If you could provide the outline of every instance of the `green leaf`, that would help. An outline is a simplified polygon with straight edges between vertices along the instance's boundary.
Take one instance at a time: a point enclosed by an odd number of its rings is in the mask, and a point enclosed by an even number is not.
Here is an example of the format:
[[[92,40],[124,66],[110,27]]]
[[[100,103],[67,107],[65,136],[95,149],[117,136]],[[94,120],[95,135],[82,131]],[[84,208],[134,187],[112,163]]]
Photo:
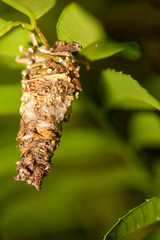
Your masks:
[[[102,79],[104,87],[104,95],[105,93],[104,106],[107,107],[115,108],[128,109],[149,109],[151,110],[155,108],[156,109],[160,110],[160,103],[151,95],[135,80],[129,75],[124,74],[121,72],[116,72],[115,70],[107,69],[102,72]]]
[[[117,53],[120,53],[120,55],[131,60],[133,60],[137,59],[141,55],[138,44],[134,43],[120,43],[112,40],[107,37],[105,39],[98,41],[81,50],[80,53],[88,59],[88,60],[93,61],[109,57]]]
[[[32,18],[37,19],[44,15],[47,12],[55,5],[56,1],[56,0],[22,0],[2,0],[2,1],[19,11],[23,13],[32,19]]]
[[[160,145],[160,120],[159,116],[155,113],[138,113],[134,115],[133,116],[130,123],[129,129],[130,137],[130,143],[139,148],[140,147],[159,147]]]
[[[22,94],[21,91],[21,86],[17,84],[6,84],[8,85],[3,84],[5,85],[0,85],[0,114],[10,114],[17,113],[19,112],[20,102],[20,98]]]
[[[93,16],[82,8],[82,7],[77,4],[73,2],[73,3],[69,4],[62,12],[59,18],[57,25],[57,35],[59,40],[64,40],[67,42],[76,42],[80,44],[83,48],[104,38],[105,36],[105,32],[103,27],[100,21]]]
[[[9,24],[11,23],[7,21],[5,21],[5,20],[0,18],[0,30],[1,30]]]
[[[26,22],[28,19],[28,17],[22,13],[18,11],[12,7],[8,5],[1,1],[0,2],[0,15],[1,19],[3,19],[8,22],[13,21],[11,22],[19,21]]]
[[[141,53],[140,48],[138,44],[134,42],[127,42],[125,43],[118,43],[121,44],[123,47],[123,51],[122,51],[117,55],[119,55],[130,60],[135,60],[141,56]]]
[[[57,35],[59,40],[64,40],[67,42],[75,42],[80,43],[83,49],[79,52],[89,60],[93,61],[105,58],[119,52],[124,51],[123,56],[127,57],[133,60],[140,56],[140,52],[137,44],[133,43],[122,43],[116,42],[110,39],[106,34],[101,22],[77,4],[75,3],[71,3],[63,10],[57,24]]]
[[[26,47],[29,46],[30,39],[29,37],[28,30],[24,29],[20,27],[19,27],[17,28],[16,28],[12,31],[9,32],[0,39],[0,54],[2,55],[13,56],[17,57],[16,56],[21,54],[19,50],[19,46],[22,45]]]
[[[156,222],[159,222],[160,220],[160,196],[158,196],[148,200],[150,199],[145,200],[147,201],[145,202],[139,206],[133,209],[126,215],[119,220],[109,232],[105,235],[104,240],[119,240],[121,239],[130,233],[147,226]]]
[[[88,60],[93,61],[105,58],[111,56],[116,53],[123,51],[124,49],[123,45],[122,45],[118,43],[110,42],[109,42],[106,37],[105,39],[95,42],[87,47],[83,49],[82,48],[81,54],[87,58]]]
[[[20,26],[22,22],[24,23],[26,27],[31,28],[33,28],[34,27],[30,24],[26,23],[27,21],[27,16],[26,16],[20,12],[16,10],[8,5],[2,2],[0,2],[0,17],[1,15],[0,22],[0,37],[1,37],[11,30],[14,27]]]

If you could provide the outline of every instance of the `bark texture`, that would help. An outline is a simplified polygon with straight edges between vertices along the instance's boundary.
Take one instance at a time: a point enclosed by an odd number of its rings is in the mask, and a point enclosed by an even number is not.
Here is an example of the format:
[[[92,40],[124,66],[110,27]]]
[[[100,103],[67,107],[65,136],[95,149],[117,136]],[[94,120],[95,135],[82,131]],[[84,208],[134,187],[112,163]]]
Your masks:
[[[29,184],[35,186],[37,190],[41,190],[42,181],[52,167],[51,160],[54,151],[60,144],[60,139],[62,131],[62,122],[68,119],[71,111],[71,104],[74,98],[74,95],[81,90],[81,86],[78,80],[79,74],[79,66],[75,66],[75,60],[72,53],[80,50],[80,45],[74,43],[66,44],[63,42],[56,42],[54,48],[36,47],[34,49],[21,47],[21,50],[26,57],[17,59],[18,62],[27,63],[27,68],[22,73],[23,78],[22,81],[22,88],[23,94],[21,99],[22,103],[20,109],[20,113],[22,116],[20,123],[20,129],[17,138],[21,153],[21,158],[17,163],[17,167],[18,175],[14,177],[14,180],[19,181],[25,181]]]

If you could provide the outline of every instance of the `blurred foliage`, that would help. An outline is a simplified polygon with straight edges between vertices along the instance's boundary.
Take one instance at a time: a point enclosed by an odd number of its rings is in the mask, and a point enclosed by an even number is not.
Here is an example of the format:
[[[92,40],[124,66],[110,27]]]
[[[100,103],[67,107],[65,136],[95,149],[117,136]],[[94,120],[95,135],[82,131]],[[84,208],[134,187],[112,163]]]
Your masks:
[[[18,45],[29,46],[28,32],[20,27],[13,30],[0,39],[0,71],[1,75],[0,90],[0,131],[1,135],[0,142],[0,178],[1,182],[0,199],[0,240],[27,239],[89,240],[101,240],[108,230],[124,215],[131,209],[142,203],[146,199],[158,194],[160,189],[160,140],[159,136],[160,128],[159,122],[160,78],[160,5],[158,0],[139,1],[127,0],[117,1],[113,0],[85,1],[74,0],[83,8],[101,21],[103,30],[110,42],[105,43],[105,52],[103,47],[95,50],[96,39],[88,49],[83,49],[81,56],[92,56],[92,60],[96,60],[95,56],[99,54],[101,60],[90,63],[90,70],[86,71],[85,67],[81,65],[81,80],[83,92],[73,105],[73,111],[71,121],[64,124],[63,134],[60,148],[54,153],[52,173],[44,181],[42,190],[38,192],[23,183],[15,183],[12,179],[15,174],[16,162],[19,158],[20,154],[16,146],[16,136],[18,131],[20,99],[21,92],[20,87],[20,70],[24,67],[14,62],[14,58],[19,54]],[[38,20],[38,24],[51,44],[57,39],[56,32],[56,26],[60,14],[71,1],[67,0],[57,1],[56,6]],[[0,1],[0,29],[4,27],[10,21],[28,21],[27,17],[18,11]],[[147,228],[138,231],[125,238],[130,240],[151,239],[158,239],[159,231],[152,233],[160,227],[159,222]],[[150,108],[140,106],[134,99],[136,95],[158,110],[153,113]],[[124,93],[134,98],[121,101],[119,105],[109,103]],[[137,46],[132,48],[129,44],[129,52],[126,46],[127,41],[140,43],[141,57]],[[114,47],[119,48],[125,45],[125,51],[117,55]],[[77,26],[78,38],[83,36]],[[83,21],[82,27],[87,26],[88,22]],[[148,89],[144,96],[144,88]],[[127,102],[127,109],[123,107]],[[116,70],[105,70],[108,68]],[[120,74],[120,70],[125,74]],[[101,74],[103,70],[103,78]]]

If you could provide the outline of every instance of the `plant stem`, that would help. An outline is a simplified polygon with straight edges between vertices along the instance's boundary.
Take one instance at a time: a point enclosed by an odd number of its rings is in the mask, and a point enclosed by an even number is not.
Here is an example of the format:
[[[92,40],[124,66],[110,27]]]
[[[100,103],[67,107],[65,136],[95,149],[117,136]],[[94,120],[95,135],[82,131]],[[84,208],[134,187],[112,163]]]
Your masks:
[[[41,41],[43,44],[44,45],[49,48],[49,45],[47,39],[45,37],[42,33],[40,29],[36,24],[35,27],[36,28],[34,28]]]
[[[17,21],[18,22],[12,22],[10,23],[0,31],[0,37],[4,35],[12,29],[12,28],[20,26],[20,25],[24,28],[31,31],[32,30],[36,27],[31,24],[26,23]]]
[[[20,26],[20,25],[24,28],[30,31],[31,31],[35,30],[40,39],[43,44],[44,45],[49,48],[49,45],[47,40],[43,34],[42,33],[40,29],[37,25],[35,21],[31,21],[33,22],[30,24],[18,21],[16,22],[11,22],[5,27],[0,31],[0,37],[1,37],[11,30],[12,28]]]

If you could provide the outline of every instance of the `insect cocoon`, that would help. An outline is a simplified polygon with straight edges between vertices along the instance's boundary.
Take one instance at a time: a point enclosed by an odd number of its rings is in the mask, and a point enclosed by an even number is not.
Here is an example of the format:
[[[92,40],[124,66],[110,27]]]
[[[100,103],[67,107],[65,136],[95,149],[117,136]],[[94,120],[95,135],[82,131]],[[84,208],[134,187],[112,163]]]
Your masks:
[[[54,47],[51,48],[35,46],[34,48],[25,48],[21,46],[20,49],[26,57],[17,59],[18,62],[27,64],[27,68],[22,73],[23,78],[22,81],[22,87],[23,95],[21,99],[22,103],[20,109],[21,118],[20,123],[20,129],[17,138],[21,153],[21,158],[17,163],[17,167],[18,175],[13,178],[17,181],[23,181],[27,180],[27,184],[33,185],[37,190],[41,190],[42,181],[43,179],[51,169],[51,158],[55,149],[59,146],[62,129],[62,122],[68,119],[70,114],[71,105],[75,95],[78,96],[78,92],[82,90],[78,80],[79,74],[79,66],[75,66],[73,52],[79,51],[80,45],[74,43],[66,44],[63,42],[56,42]]]

